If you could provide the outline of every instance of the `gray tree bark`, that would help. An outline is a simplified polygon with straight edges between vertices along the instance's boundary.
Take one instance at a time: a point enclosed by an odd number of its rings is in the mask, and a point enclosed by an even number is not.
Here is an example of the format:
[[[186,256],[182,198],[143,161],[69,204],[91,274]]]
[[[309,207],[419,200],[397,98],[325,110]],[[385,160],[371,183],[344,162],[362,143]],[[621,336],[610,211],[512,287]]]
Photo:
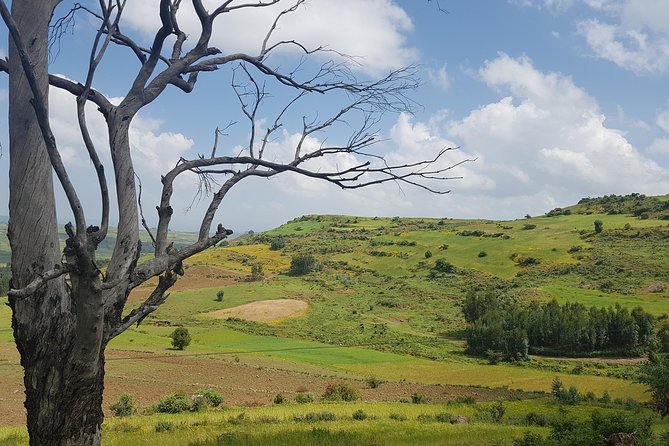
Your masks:
[[[62,277],[50,281],[31,296],[24,298],[10,296],[9,302],[13,311],[12,325],[23,368],[26,397],[27,423],[31,445],[99,445],[102,416],[103,359],[99,347],[91,352],[96,358],[92,366],[77,359],[81,352],[76,349],[76,332],[91,329],[77,323],[77,314],[84,311],[71,292]],[[31,101],[33,97],[15,47],[10,38],[9,61],[10,213],[8,233],[11,247],[12,288],[18,289],[26,286],[37,276],[62,263],[57,229],[52,168]],[[32,62],[40,89],[48,98],[48,26],[58,0],[13,1],[12,14],[25,40],[27,51]]]

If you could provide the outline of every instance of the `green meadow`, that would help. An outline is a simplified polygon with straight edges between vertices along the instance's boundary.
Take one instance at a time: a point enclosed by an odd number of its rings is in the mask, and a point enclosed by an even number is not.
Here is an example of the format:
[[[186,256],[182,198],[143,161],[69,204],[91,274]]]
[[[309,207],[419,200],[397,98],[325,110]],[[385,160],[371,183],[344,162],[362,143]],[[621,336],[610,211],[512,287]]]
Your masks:
[[[263,234],[248,234],[197,255],[185,264],[186,274],[177,284],[167,301],[144,321],[111,342],[107,359],[114,398],[128,385],[150,387],[138,409],[143,415],[108,419],[104,425],[106,445],[332,444],[409,445],[491,444],[500,438],[506,445],[529,429],[545,435],[549,428],[525,425],[522,417],[534,410],[551,417],[566,409],[584,418],[593,410],[622,409],[626,400],[636,407],[650,398],[646,387],[637,381],[637,367],[642,358],[563,358],[533,356],[527,361],[511,364],[465,354],[465,323],[461,309],[466,293],[492,286],[505,288],[520,302],[556,300],[600,307],[620,305],[631,310],[639,306],[659,319],[669,312],[669,222],[659,214],[641,217],[581,204],[553,214],[510,221],[361,217],[324,215],[304,216]],[[162,384],[170,384],[170,373],[182,388],[195,389],[203,382],[220,382],[219,388],[234,384],[191,372],[201,359],[214,371],[218,364],[234,364],[307,376],[349,380],[359,386],[371,377],[409,389],[413,386],[457,386],[463,394],[476,395],[483,389],[518,392],[504,402],[508,411],[503,423],[492,423],[483,416],[487,403],[464,405],[399,403],[400,396],[388,393],[387,402],[359,402],[347,404],[267,405],[260,407],[236,407],[182,415],[151,414]],[[0,385],[20,386],[18,356],[12,346],[9,307],[0,304]],[[549,398],[554,378],[590,397],[589,402],[565,409]],[[293,316],[277,314],[265,321],[256,319],[252,310],[222,317],[220,312],[251,308],[271,314],[276,301],[301,301],[307,308]],[[176,326],[187,327],[193,340],[184,351],[171,349],[169,336]],[[25,444],[25,433],[18,427],[0,428],[0,445]],[[313,269],[306,275],[290,274],[292,258],[299,255],[313,255]],[[442,423],[429,417],[442,412],[469,417],[472,422],[461,424]],[[20,393],[0,395],[1,407],[20,411]],[[335,420],[310,422],[299,421],[307,412],[333,412]],[[152,288],[150,283],[131,296],[129,308],[139,304]],[[616,402],[610,406],[593,403],[606,393]],[[666,422],[654,420],[657,432],[668,431]],[[351,418],[358,408],[368,416],[362,421]],[[604,223],[601,233],[593,231],[596,219]],[[0,244],[0,253],[8,259],[7,246]],[[180,233],[176,239],[185,243],[190,235]],[[155,431],[161,422],[166,431]]]

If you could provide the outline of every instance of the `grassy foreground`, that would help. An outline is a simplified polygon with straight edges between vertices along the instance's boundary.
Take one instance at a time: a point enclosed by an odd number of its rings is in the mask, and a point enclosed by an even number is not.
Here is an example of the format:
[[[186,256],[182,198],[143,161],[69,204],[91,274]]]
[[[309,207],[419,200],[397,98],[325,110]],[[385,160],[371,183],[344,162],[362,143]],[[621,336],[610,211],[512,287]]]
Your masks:
[[[321,403],[298,405],[293,404],[253,408],[233,408],[175,415],[160,414],[107,419],[103,427],[104,445],[109,446],[129,446],[133,445],[190,446],[247,445],[267,446],[282,445],[305,446],[309,445],[404,446],[512,444],[512,440],[530,431],[545,435],[550,431],[547,427],[528,424],[528,413],[542,413],[550,420],[566,410],[546,399],[526,401],[510,401],[504,403],[505,412],[499,421],[493,421],[489,415],[492,404],[444,404],[440,405],[396,403]],[[25,429],[0,428],[0,446],[15,446],[27,444]],[[566,409],[569,415],[580,420],[586,420],[594,409],[609,413],[615,409],[582,405]],[[658,434],[669,429],[667,422],[656,418],[654,428]],[[452,421],[458,416],[462,418],[462,424]]]

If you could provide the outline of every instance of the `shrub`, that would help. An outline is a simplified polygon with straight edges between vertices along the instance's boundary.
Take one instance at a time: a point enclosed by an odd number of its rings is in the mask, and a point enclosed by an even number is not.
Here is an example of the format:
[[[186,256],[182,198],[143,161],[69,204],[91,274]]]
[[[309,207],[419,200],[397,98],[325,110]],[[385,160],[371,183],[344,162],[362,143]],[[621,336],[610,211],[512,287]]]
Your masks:
[[[580,245],[575,245],[571,247],[570,247],[568,251],[568,253],[574,253],[578,252],[582,250],[582,246]]]
[[[525,423],[530,426],[540,426],[542,427],[547,425],[547,419],[543,414],[535,412],[528,412],[525,417]]]
[[[285,241],[282,237],[278,237],[276,238],[275,238],[271,241],[270,250],[280,250],[284,248],[285,246]]]
[[[389,415],[389,419],[397,421],[406,421],[407,419],[407,418],[404,414],[394,413],[390,413]]]
[[[203,396],[198,394],[195,394],[191,396],[191,400],[190,411],[195,412],[199,412],[208,408],[209,407],[209,403],[208,402]]]
[[[198,396],[203,398],[207,404],[212,407],[218,407],[224,403],[224,399],[222,395],[217,391],[213,389],[199,389],[194,395],[194,397]]]
[[[382,380],[376,377],[368,377],[366,381],[369,387],[373,389],[375,389],[379,387],[383,382]]]
[[[435,415],[435,421],[442,423],[449,423],[454,424],[458,418],[452,414],[446,412],[442,412]]]
[[[600,220],[595,220],[594,223],[594,232],[598,234],[602,232],[603,228],[603,222]]]
[[[311,254],[297,254],[292,256],[289,274],[297,276],[305,275],[317,269],[317,263],[315,257]]]
[[[188,411],[190,408],[190,404],[185,394],[181,393],[177,393],[168,396],[164,398],[157,404],[155,408],[157,412],[164,413],[178,413]]]
[[[364,420],[368,418],[368,416],[362,409],[358,409],[352,414],[352,418],[355,420]]]
[[[455,272],[455,266],[449,262],[443,259],[437,259],[433,268],[436,272],[445,273],[451,273]]]
[[[189,345],[191,341],[191,337],[187,328],[183,327],[178,327],[170,334],[171,342],[173,347],[179,350],[182,350]]]
[[[502,401],[498,401],[489,406],[488,412],[492,421],[499,424],[502,420],[506,412],[506,409]]]
[[[351,386],[343,382],[334,382],[328,384],[324,393],[321,398],[328,401],[354,401],[358,399],[359,395],[358,391]]]
[[[221,302],[224,300],[224,290],[218,290],[216,297],[216,301]]]
[[[295,396],[295,401],[300,404],[310,403],[314,402],[314,398],[312,397],[314,396],[309,393],[301,392]]]
[[[173,430],[175,425],[171,422],[165,421],[160,421],[162,422],[158,422],[155,426],[155,432],[168,432]]]
[[[531,257],[527,257],[521,256],[523,257],[517,257],[517,263],[521,266],[527,266],[536,265],[540,263],[540,262],[537,258]]]
[[[253,263],[251,269],[251,280],[255,281],[260,280],[264,277],[264,269],[262,264],[260,263]]]
[[[295,421],[301,421],[303,420],[308,422],[331,421],[336,421],[336,416],[333,412],[326,411],[316,413],[314,412],[307,413],[304,417]]]
[[[119,398],[115,403],[110,406],[110,409],[115,417],[123,417],[132,415],[135,410],[134,405],[135,401],[133,396],[129,394],[122,394]]]
[[[540,435],[536,433],[530,432],[525,432],[523,437],[513,440],[513,446],[542,446],[546,444],[546,440]]]
[[[430,250],[426,250],[428,251],[425,251],[424,255],[426,259],[432,257],[432,252]]]
[[[283,394],[282,393],[278,393],[274,398],[273,403],[279,405],[284,403],[285,402],[285,398]]]
[[[580,403],[583,398],[576,388],[577,387],[572,386],[567,390],[566,390],[559,377],[555,377],[552,383],[552,394],[557,401],[562,404],[572,405],[576,405]]]
[[[522,228],[522,230],[531,230],[535,229],[537,225],[535,224],[524,224]]]
[[[412,394],[411,398],[411,402],[415,404],[421,404],[423,403],[425,398],[424,397],[422,394],[416,392]]]

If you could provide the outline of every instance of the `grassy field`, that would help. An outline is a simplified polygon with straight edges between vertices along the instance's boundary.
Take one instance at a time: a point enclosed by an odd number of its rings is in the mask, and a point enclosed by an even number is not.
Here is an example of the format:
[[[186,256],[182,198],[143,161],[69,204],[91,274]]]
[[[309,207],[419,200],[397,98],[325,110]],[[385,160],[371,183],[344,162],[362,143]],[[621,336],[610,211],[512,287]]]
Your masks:
[[[599,398],[606,390],[613,399],[646,401],[649,393],[635,380],[637,362],[624,359],[535,358],[520,364],[496,363],[464,354],[462,302],[467,291],[498,283],[510,288],[518,299],[582,303],[597,306],[641,307],[658,317],[669,312],[669,228],[667,221],[623,215],[575,214],[507,221],[304,216],[263,234],[246,236],[194,256],[185,264],[186,275],[177,282],[167,302],[141,324],[113,340],[107,354],[105,409],[122,393],[132,393],[144,409],[169,392],[191,392],[203,386],[219,389],[231,406],[267,406],[259,408],[236,408],[177,417],[154,415],[107,421],[105,444],[242,444],[314,444],[314,435],[323,435],[324,444],[416,444],[485,444],[502,437],[508,443],[528,428],[513,417],[532,408],[552,415],[558,408],[536,394],[549,392],[553,378]],[[21,371],[13,344],[6,298],[0,298],[0,424],[21,424]],[[397,403],[420,391],[434,404],[466,394],[482,401],[506,398],[510,422],[499,424],[480,422],[463,425],[416,421],[421,412],[452,411],[475,418],[474,408]],[[292,397],[303,388],[317,396],[332,379],[344,379],[360,390],[369,404],[268,407],[277,391]],[[261,324],[243,316],[226,319],[214,318],[215,312],[252,304],[284,299],[302,301],[308,309],[298,316]],[[314,254],[319,268],[306,276],[287,275],[294,254]],[[183,352],[171,349],[169,335],[176,326],[187,326],[194,340]],[[312,424],[292,420],[305,410],[335,412],[337,421]],[[14,428],[0,430],[0,444],[23,444],[24,434]],[[153,290],[151,282],[132,292],[129,307],[137,305]],[[372,376],[387,383],[380,391],[368,388],[365,382]],[[350,415],[360,407],[371,417],[353,424]],[[454,265],[450,273],[434,273],[437,260]],[[174,424],[170,433],[154,431],[160,421]],[[286,247],[272,251],[269,244],[280,236]],[[517,258],[537,258],[536,265],[519,266]],[[602,220],[605,231],[595,235],[593,221]],[[388,419],[390,412],[405,415],[406,422]],[[262,265],[262,277],[252,277],[253,265]],[[187,242],[189,234],[180,234],[175,238]],[[242,411],[247,418],[233,423]],[[578,405],[576,412],[592,410]]]
[[[161,444],[165,446],[190,445],[356,445],[463,445],[500,444],[510,445],[513,439],[522,436],[524,432],[531,431],[544,435],[550,430],[546,427],[527,425],[527,413],[542,413],[549,420],[560,416],[560,407],[550,401],[541,400],[511,401],[503,404],[505,412],[499,422],[492,422],[489,414],[490,404],[449,404],[365,403],[354,402],[348,403],[286,404],[255,408],[230,408],[178,415],[159,414],[107,419],[102,429],[106,445],[120,446]],[[0,428],[0,445],[10,446],[27,444],[24,430],[16,428]],[[622,409],[619,408],[583,405],[567,409],[568,415],[578,420],[587,420],[594,409],[606,413]],[[656,419],[655,428],[658,433],[669,428],[666,421]],[[320,414],[328,414],[329,421],[308,421]],[[452,424],[448,420],[463,416],[463,424]]]

